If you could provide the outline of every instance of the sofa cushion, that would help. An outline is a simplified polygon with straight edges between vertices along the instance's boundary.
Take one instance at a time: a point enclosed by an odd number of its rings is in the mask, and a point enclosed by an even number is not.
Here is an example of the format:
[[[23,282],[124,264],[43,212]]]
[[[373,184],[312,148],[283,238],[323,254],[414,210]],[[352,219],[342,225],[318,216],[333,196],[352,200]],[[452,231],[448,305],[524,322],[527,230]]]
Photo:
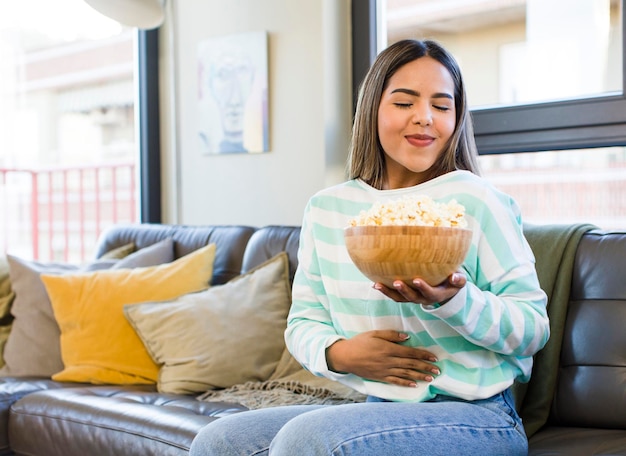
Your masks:
[[[569,456],[590,456],[594,455],[613,456],[626,455],[626,430],[620,429],[598,429],[579,427],[550,427],[534,435],[529,441],[529,451],[528,456],[554,456],[558,455]]]
[[[64,367],[62,371],[53,375],[53,380],[112,384],[152,383],[157,381],[158,368],[146,351],[143,344],[125,318],[123,312],[123,305],[151,301],[169,300],[185,294],[206,289],[211,278],[216,245],[211,244],[171,263],[144,268],[109,270],[88,273],[41,276],[50,297],[55,317],[61,331],[61,349]]]
[[[212,285],[222,284],[242,273],[242,260],[249,238],[256,232],[256,227],[237,225],[210,225],[206,226],[174,225],[142,223],[138,224],[116,225],[112,226],[101,235],[96,248],[96,258],[116,247],[132,242],[140,249],[168,237],[172,238],[175,243],[174,258],[179,258],[197,249],[209,244],[216,244],[216,250]],[[274,255],[270,255],[263,260],[268,259]]]
[[[272,225],[258,228],[250,238],[246,247],[244,254],[241,268],[241,272],[244,273],[254,268],[281,252],[286,252],[288,256],[289,260],[290,279],[292,282],[298,262],[297,256],[299,243],[300,231],[300,227],[296,226],[292,226]]]
[[[0,455],[15,455],[10,446],[10,440],[8,434],[8,428],[10,408],[16,401],[27,395],[37,391],[72,387],[76,387],[76,384],[68,383],[55,382],[50,379],[31,377],[2,377],[0,380]]]
[[[139,304],[124,307],[125,314],[137,332],[155,362],[161,366],[158,383],[159,391],[169,393],[194,393],[216,388],[224,388],[249,381],[266,381],[274,371],[285,347],[283,334],[291,301],[288,258],[286,253],[282,252],[261,265],[223,285],[215,286],[205,291],[186,295],[169,302]]]
[[[0,371],[1,376],[30,376],[49,377],[64,368],[60,348],[60,331],[54,315],[48,294],[40,278],[41,274],[62,274],[93,271],[104,269],[123,269],[156,265],[173,260],[173,243],[171,239],[166,239],[161,242],[152,245],[133,253],[120,260],[98,260],[82,266],[63,263],[45,263],[25,260],[14,256],[8,255],[11,283],[16,296],[11,311],[15,318],[5,347],[4,356],[6,364]]]
[[[191,397],[168,395],[154,391],[154,385],[128,386],[97,386],[68,388],[51,391],[36,392],[25,397],[12,406],[9,427],[9,435],[12,449],[18,454],[44,454],[48,456],[123,455],[187,456],[191,442],[200,429],[219,417],[243,411],[245,407],[234,404],[200,402]]]
[[[626,276],[623,266],[626,256],[626,244],[623,233],[611,233],[591,232],[584,237],[578,246],[572,282],[572,288],[562,346],[557,391],[552,405],[551,423],[560,426],[588,427],[626,429],[626,332],[624,328],[626,320]]]

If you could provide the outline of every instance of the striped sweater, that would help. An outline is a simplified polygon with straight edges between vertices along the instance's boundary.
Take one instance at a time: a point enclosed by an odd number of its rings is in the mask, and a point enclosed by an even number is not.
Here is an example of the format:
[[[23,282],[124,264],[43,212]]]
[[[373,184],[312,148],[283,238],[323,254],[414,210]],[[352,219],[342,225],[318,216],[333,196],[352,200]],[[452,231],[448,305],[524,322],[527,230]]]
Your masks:
[[[529,381],[533,355],[545,345],[549,336],[549,324],[546,311],[546,295],[540,288],[534,265],[534,256],[523,235],[520,211],[512,198],[498,191],[483,179],[467,171],[454,171],[409,189],[377,190],[358,180],[352,180],[319,192],[310,199],[304,214],[298,255],[299,265],[294,279],[292,304],[285,336],[288,349],[303,366],[314,374],[336,380],[362,393],[394,401],[424,401],[441,394],[472,400],[489,397],[506,389],[516,380]],[[426,194],[440,203],[455,199],[466,208],[467,227],[473,231],[472,244],[462,267],[468,279],[466,286],[443,306],[429,306],[395,302],[372,288],[372,284],[352,263],[345,247],[343,232],[350,220],[377,201],[394,200],[408,194]],[[394,329],[411,335],[406,345],[425,348],[435,354],[441,373],[433,382],[418,382],[418,387],[406,387],[368,380],[353,375],[329,371],[324,350],[336,341],[372,329]]]

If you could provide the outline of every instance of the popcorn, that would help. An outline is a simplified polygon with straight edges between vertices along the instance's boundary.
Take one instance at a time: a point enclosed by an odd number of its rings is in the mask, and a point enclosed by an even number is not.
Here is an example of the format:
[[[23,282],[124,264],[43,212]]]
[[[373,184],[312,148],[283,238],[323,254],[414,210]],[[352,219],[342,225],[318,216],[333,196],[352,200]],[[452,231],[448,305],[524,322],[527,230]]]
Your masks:
[[[406,196],[400,199],[391,201],[374,203],[368,211],[363,211],[355,218],[350,221],[350,226],[387,226],[391,225],[402,226],[426,226],[467,228],[467,223],[465,216],[465,207],[453,199],[447,203],[437,203],[425,194],[416,196]]]

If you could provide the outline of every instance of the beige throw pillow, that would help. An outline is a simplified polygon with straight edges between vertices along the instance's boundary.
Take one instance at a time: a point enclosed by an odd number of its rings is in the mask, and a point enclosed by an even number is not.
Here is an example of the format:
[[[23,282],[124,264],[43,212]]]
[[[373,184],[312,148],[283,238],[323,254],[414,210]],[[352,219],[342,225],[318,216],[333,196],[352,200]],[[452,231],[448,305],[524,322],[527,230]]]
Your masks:
[[[168,302],[143,303],[125,307],[124,311],[128,320],[144,343],[148,352],[159,366],[158,391],[168,393],[196,393],[218,388],[224,388],[249,381],[265,381],[272,375],[284,351],[284,332],[291,299],[288,258],[286,253],[282,252],[253,270],[226,283],[201,292],[189,294]]]

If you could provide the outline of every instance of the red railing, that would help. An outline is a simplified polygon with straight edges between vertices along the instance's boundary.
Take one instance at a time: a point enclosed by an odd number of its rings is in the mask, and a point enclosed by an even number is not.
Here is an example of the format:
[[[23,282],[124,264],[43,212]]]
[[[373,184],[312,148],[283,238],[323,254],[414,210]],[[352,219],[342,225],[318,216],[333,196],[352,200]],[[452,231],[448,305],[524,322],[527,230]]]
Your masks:
[[[138,219],[137,211],[136,179],[134,162],[96,165],[37,169],[0,169],[0,249],[27,258],[49,261],[82,262],[91,257],[98,237],[105,228],[115,223],[134,222]]]

